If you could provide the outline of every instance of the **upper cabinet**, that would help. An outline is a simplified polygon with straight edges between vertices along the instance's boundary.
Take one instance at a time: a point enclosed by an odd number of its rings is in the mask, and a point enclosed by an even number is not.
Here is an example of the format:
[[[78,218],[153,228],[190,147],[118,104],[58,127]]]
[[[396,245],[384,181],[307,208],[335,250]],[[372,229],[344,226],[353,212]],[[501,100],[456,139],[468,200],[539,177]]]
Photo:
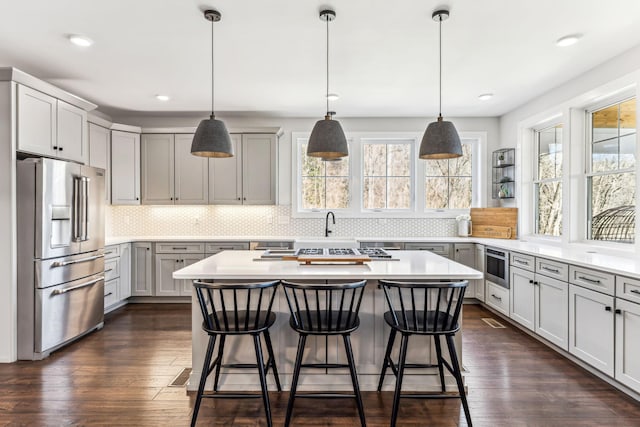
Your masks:
[[[109,129],[93,123],[88,123],[89,145],[89,154],[88,165],[101,168],[105,170],[105,193],[107,202],[110,202],[111,190],[110,152],[111,142],[111,133]]]
[[[142,136],[142,204],[208,204],[208,164],[206,158],[191,155],[191,145],[193,134],[147,134]]]
[[[213,204],[231,204],[264,205],[275,204],[276,176],[276,134],[231,134],[235,150],[235,156],[230,158],[217,158],[209,160],[209,202]]]
[[[140,135],[137,133],[113,130],[111,132],[111,186],[112,204],[117,205],[136,205],[140,204]]]
[[[17,88],[17,138],[19,151],[51,157],[55,157],[84,163],[88,162],[87,125],[87,114],[84,110],[36,90],[19,84]]]

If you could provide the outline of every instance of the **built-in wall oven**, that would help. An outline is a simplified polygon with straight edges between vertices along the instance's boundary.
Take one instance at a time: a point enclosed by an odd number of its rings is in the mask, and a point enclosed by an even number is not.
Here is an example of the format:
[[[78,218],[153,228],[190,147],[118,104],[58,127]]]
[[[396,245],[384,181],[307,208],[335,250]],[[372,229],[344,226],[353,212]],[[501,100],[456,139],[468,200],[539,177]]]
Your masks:
[[[485,279],[490,281],[507,289],[509,289],[509,252],[504,250],[490,247],[486,247],[485,252]]]

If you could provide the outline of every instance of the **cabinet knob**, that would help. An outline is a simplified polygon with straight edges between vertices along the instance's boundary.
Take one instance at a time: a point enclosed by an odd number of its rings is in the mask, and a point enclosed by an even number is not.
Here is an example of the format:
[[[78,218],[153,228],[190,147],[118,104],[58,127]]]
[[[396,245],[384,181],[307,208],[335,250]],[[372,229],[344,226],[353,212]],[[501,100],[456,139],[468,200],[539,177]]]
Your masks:
[[[530,279],[529,282],[530,283],[534,283],[534,281]]]
[[[139,200],[139,197],[136,197],[136,200]]]
[[[247,200],[246,197],[242,197],[244,198],[242,199],[246,201]]]
[[[617,314],[622,314],[622,310],[620,309],[616,309],[615,312]]]
[[[173,197],[170,197],[170,200],[173,201]]]
[[[609,311],[608,312],[612,311],[612,307],[610,306],[605,306],[605,311]]]
[[[63,151],[63,147],[59,147],[58,149],[59,151]]]
[[[54,151],[55,150],[58,150],[58,146],[53,146]]]
[[[241,199],[242,198],[238,197],[237,200],[240,201]]]

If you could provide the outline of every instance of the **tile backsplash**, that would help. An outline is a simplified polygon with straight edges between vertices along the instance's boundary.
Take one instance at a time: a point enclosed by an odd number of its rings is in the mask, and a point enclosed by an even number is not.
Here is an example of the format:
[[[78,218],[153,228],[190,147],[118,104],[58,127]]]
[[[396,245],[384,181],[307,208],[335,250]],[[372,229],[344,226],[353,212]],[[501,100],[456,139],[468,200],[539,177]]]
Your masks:
[[[291,218],[291,206],[232,206],[209,205],[205,206],[106,206],[106,236],[283,236],[322,236],[324,232],[324,219],[314,218]],[[331,225],[334,237],[413,237],[456,236],[456,223],[454,219],[446,218],[340,218],[338,213],[335,225]]]

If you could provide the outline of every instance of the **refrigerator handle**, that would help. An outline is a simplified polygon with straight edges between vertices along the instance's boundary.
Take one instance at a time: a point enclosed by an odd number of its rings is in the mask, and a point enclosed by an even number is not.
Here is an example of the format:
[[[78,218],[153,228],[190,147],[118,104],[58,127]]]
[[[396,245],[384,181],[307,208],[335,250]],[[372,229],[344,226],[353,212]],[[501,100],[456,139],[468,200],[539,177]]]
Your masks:
[[[80,241],[82,232],[81,227],[82,206],[81,202],[82,200],[81,177],[73,177],[73,222],[72,227],[73,229],[72,234],[73,232],[72,240],[76,242]]]
[[[82,240],[85,241],[89,240],[88,230],[89,228],[88,224],[89,218],[89,183],[90,179],[88,177],[82,176],[83,194],[83,229]]]

